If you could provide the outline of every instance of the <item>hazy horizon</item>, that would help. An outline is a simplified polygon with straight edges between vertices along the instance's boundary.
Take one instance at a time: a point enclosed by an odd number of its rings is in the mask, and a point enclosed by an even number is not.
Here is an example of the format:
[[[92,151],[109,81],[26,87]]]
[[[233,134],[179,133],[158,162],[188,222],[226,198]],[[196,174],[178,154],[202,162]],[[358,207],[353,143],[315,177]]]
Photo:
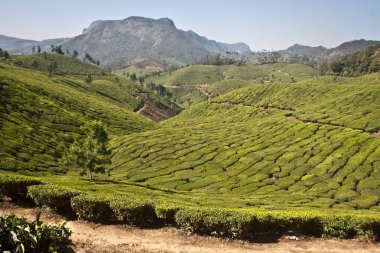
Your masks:
[[[205,2],[199,0],[188,2],[181,2],[169,0],[163,1],[126,1],[116,0],[104,1],[100,0],[75,2],[74,0],[68,0],[62,3],[44,0],[29,1],[25,0],[16,0],[2,3],[4,11],[0,18],[0,22],[5,25],[0,26],[0,34],[25,39],[38,40],[77,36],[95,20],[111,20],[124,19],[131,16],[139,16],[157,19],[167,17],[174,21],[177,28],[183,30],[192,30],[200,35],[219,42],[232,43],[243,42],[247,44],[255,51],[262,49],[275,50],[284,49],[295,44],[311,46],[324,46],[328,48],[335,47],[346,41],[361,39],[374,40],[380,40],[380,34],[377,29],[380,25],[380,1],[370,0],[331,0],[309,1],[295,0],[283,1],[279,0],[259,1],[220,1],[212,0]]]

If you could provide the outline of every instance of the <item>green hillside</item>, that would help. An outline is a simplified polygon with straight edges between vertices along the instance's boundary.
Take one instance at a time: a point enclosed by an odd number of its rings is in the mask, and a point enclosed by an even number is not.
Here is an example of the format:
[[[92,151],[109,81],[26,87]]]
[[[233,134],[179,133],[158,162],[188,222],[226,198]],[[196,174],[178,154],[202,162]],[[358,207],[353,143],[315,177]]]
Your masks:
[[[90,84],[70,76],[56,76],[50,77],[42,72],[30,70],[0,63],[1,115],[0,120],[1,134],[0,157],[1,161],[0,168],[8,170],[57,170],[57,162],[61,155],[63,145],[69,143],[79,132],[79,126],[88,120],[97,119],[104,122],[112,135],[124,135],[156,128],[154,122],[133,112],[139,108],[141,102],[132,95],[129,85],[119,85],[107,80],[95,80]]]
[[[226,79],[224,80],[218,81],[214,83],[213,83],[207,87],[207,91],[217,94],[224,94],[230,91],[248,86],[252,85],[254,83],[253,82],[245,80],[239,79]]]
[[[157,125],[145,118],[132,112],[110,98],[86,89],[86,82],[63,76],[49,77],[38,72],[0,64],[1,100],[1,157],[0,186],[47,183],[47,185],[19,189],[25,195],[27,190],[36,202],[55,208],[63,205],[54,198],[60,199],[81,218],[96,221],[116,220],[131,224],[174,224],[193,232],[234,237],[250,237],[257,234],[279,234],[291,231],[309,235],[347,237],[358,235],[379,235],[380,212],[380,120],[380,73],[351,78],[347,77],[316,77],[293,83],[269,83],[249,85],[193,106],[176,116]],[[94,182],[79,176],[79,170],[73,169],[64,174],[51,174],[60,170],[56,162],[60,155],[60,143],[69,143],[78,132],[78,128],[83,122],[94,118],[103,120],[111,133],[112,163],[108,168],[110,174],[96,175]],[[9,170],[32,174],[33,178],[15,177]],[[0,187],[0,193],[4,194],[4,189]],[[5,192],[12,197],[12,191]]]
[[[276,64],[252,65],[242,65],[244,66],[230,65],[219,66],[211,65],[194,65],[180,69],[172,73],[162,77],[157,78],[155,81],[161,84],[173,86],[207,84],[211,84],[218,81],[226,79],[231,79],[233,78],[260,82],[261,81],[269,81],[292,82],[292,77],[296,80],[300,80],[315,75],[316,73],[314,69],[308,66],[299,64],[275,63]]]
[[[163,85],[173,94],[172,99],[179,105],[184,108],[206,100],[211,97],[248,85],[247,81],[254,83],[272,83],[270,82],[287,83],[302,80],[316,75],[316,70],[311,67],[302,64],[276,63],[275,64],[253,65],[245,65],[241,66],[233,65],[225,65],[221,66],[209,65],[194,65],[179,69],[171,73],[167,73],[157,77],[147,78],[146,83],[152,82]],[[242,84],[245,80],[247,83]]]
[[[187,193],[200,205],[231,206],[238,207],[251,206],[270,209],[311,208],[379,209],[380,197],[380,140],[375,133],[380,130],[380,88],[379,73],[361,77],[339,79],[338,84],[331,77],[313,78],[294,84],[259,84],[231,92],[207,102],[201,103],[186,110],[179,115],[163,123],[161,129],[130,135],[119,140],[121,146],[115,146],[116,153],[113,157],[113,174],[116,178],[153,187],[164,188]]]

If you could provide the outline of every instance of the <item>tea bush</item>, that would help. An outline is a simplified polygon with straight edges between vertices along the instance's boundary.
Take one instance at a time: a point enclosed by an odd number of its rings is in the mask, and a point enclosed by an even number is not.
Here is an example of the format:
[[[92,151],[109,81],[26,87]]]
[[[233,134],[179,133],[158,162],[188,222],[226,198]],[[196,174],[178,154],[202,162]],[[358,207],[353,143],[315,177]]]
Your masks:
[[[110,206],[110,198],[103,197],[89,194],[84,194],[73,197],[71,200],[71,206],[81,220],[82,219],[97,222],[104,222],[114,220],[115,216],[113,211]]]
[[[25,199],[27,198],[27,187],[33,185],[39,185],[44,183],[41,180],[30,177],[8,174],[0,174],[0,195],[2,195],[10,197],[14,200]]]
[[[61,186],[53,185],[34,185],[28,187],[28,196],[32,198],[37,205],[44,205],[55,209],[61,211],[72,211],[70,203],[71,203],[71,198],[78,195],[82,193],[82,192],[65,187]]]
[[[152,202],[147,201],[139,199],[135,199],[130,197],[119,197],[111,200],[110,202],[110,206],[116,216],[118,220],[132,224],[137,225],[153,225],[157,223],[158,219],[155,212],[154,205]]]

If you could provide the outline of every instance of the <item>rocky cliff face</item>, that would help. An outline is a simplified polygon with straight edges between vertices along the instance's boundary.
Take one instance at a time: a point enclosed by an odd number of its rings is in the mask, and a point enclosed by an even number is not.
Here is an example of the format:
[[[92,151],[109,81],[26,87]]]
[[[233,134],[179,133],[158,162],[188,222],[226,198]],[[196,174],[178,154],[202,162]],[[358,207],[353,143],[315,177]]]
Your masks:
[[[147,59],[164,64],[173,63],[186,64],[191,63],[208,54],[224,53],[227,51],[236,51],[241,52],[250,50],[249,46],[243,43],[232,44],[220,43],[199,35],[192,31],[183,31],[176,28],[173,21],[167,18],[154,19],[139,17],[130,17],[123,20],[117,20],[95,21],[80,35],[64,43],[63,47],[80,52],[87,52],[95,58],[100,60],[104,65],[123,65],[135,59]]]

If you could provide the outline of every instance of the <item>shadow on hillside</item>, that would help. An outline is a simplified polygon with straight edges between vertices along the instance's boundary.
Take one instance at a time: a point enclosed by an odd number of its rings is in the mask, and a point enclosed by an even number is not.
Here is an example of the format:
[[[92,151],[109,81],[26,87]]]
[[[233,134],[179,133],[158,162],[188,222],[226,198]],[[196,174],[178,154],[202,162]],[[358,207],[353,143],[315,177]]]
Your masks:
[[[126,185],[140,187],[152,190],[156,190],[161,191],[167,193],[176,193],[176,192],[171,190],[158,188],[147,185],[142,185],[138,183],[132,182],[128,182],[118,181],[110,179],[92,179],[94,180],[86,179],[81,179],[86,182],[101,185],[111,184],[122,185]]]

